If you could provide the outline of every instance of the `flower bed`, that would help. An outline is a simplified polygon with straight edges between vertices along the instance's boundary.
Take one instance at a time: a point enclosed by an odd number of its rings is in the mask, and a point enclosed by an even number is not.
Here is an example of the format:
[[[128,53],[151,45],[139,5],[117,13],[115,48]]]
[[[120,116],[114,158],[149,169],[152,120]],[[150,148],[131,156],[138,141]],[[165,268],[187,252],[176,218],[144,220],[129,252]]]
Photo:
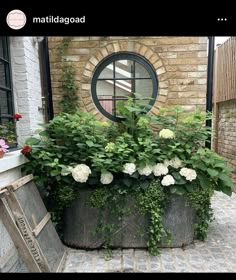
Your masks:
[[[66,208],[71,207],[78,197],[83,195],[83,191],[92,191],[86,202],[90,208],[100,209],[99,220],[94,224],[95,239],[103,236],[103,246],[112,246],[114,242],[110,237],[119,231],[119,225],[135,211],[148,217],[143,224],[142,229],[150,254],[157,254],[160,242],[171,240],[180,230],[172,234],[165,223],[165,214],[170,208],[172,195],[182,196],[195,211],[194,230],[194,236],[199,239],[204,240],[207,234],[208,227],[213,217],[210,200],[215,190],[231,195],[233,185],[229,176],[230,171],[223,158],[203,146],[211,131],[205,124],[206,119],[210,118],[209,114],[204,113],[197,110],[191,113],[185,112],[179,107],[161,111],[157,117],[146,114],[146,109],[130,98],[127,102],[119,104],[119,114],[124,117],[121,123],[103,122],[96,120],[92,114],[80,112],[73,114],[62,113],[49,122],[37,137],[28,139],[22,152],[30,160],[26,167],[25,171],[33,174],[46,204],[57,226],[58,232],[64,233],[74,228],[74,235],[83,230],[80,221],[87,212],[84,206],[80,212],[79,219],[75,209],[63,216]],[[107,219],[105,213],[109,213],[111,219]],[[132,199],[131,207],[126,201]],[[88,214],[88,224],[92,214]],[[182,246],[185,241],[177,243]]]

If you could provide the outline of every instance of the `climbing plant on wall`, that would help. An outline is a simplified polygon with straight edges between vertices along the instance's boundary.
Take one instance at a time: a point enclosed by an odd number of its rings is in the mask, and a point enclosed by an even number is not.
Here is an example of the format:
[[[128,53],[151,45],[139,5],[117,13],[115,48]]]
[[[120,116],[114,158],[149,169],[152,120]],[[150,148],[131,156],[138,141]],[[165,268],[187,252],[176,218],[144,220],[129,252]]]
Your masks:
[[[76,67],[74,66],[72,61],[66,58],[66,53],[68,49],[70,42],[72,38],[67,37],[62,40],[57,46],[57,51],[59,56],[60,56],[62,63],[62,74],[59,80],[61,82],[60,89],[60,94],[62,95],[62,99],[59,103],[59,105],[62,111],[68,113],[74,113],[78,110],[79,106],[78,88],[75,83],[75,79]]]

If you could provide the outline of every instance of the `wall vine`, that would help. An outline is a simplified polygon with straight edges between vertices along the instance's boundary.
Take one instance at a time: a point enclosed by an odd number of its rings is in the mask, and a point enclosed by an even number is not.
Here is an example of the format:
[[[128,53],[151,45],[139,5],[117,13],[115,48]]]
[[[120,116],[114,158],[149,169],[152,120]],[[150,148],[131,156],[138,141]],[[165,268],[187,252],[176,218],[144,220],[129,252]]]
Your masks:
[[[59,80],[61,82],[60,93],[62,95],[62,99],[59,103],[59,105],[62,111],[68,113],[74,113],[78,110],[79,106],[78,87],[76,86],[75,81],[76,68],[73,64],[72,61],[67,59],[66,56],[66,52],[69,46],[71,39],[72,38],[64,38],[57,46],[57,51],[61,58],[62,64],[62,74]]]

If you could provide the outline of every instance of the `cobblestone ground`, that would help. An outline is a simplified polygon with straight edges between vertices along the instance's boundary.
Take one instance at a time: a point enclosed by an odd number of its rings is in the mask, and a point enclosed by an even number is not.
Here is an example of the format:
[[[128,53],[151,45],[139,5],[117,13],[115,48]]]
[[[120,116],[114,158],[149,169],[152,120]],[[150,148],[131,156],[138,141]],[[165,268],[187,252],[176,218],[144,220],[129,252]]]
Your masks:
[[[207,239],[204,242],[198,241],[184,249],[180,248],[170,249],[160,249],[160,256],[150,256],[146,250],[134,249],[114,250],[112,259],[107,261],[103,258],[106,253],[104,250],[96,250],[92,251],[68,249],[68,254],[64,265],[63,272],[236,272],[236,193],[229,197],[221,193],[216,193],[212,200],[212,206],[214,210],[215,219],[210,226]]]

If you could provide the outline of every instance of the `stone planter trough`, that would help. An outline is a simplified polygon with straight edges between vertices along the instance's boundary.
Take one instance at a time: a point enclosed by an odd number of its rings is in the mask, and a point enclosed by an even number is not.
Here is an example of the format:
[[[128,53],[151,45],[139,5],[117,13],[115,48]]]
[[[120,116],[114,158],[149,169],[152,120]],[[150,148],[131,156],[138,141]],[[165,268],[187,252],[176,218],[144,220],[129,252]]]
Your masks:
[[[99,209],[95,209],[90,207],[85,203],[90,191],[85,192],[81,193],[80,197],[74,202],[72,206],[66,209],[64,217],[64,243],[70,247],[88,249],[97,249],[102,247],[104,243],[104,237],[98,234],[94,235],[94,232],[98,224],[99,218]],[[164,214],[163,221],[165,227],[171,235],[172,240],[170,245],[166,240],[163,240],[158,247],[168,247],[172,248],[177,247],[182,247],[190,244],[193,242],[194,234],[194,211],[191,206],[186,206],[186,201],[184,197],[177,195],[171,195],[170,199],[170,203]],[[145,230],[148,226],[148,216],[141,215],[138,211],[134,211],[135,213],[122,219],[119,223],[120,230],[116,231],[113,237],[114,242],[113,244],[114,248],[146,248],[147,234],[140,235],[140,232],[145,233]],[[109,213],[105,213],[107,223],[117,223]],[[132,207],[132,198],[129,202],[129,206]]]

